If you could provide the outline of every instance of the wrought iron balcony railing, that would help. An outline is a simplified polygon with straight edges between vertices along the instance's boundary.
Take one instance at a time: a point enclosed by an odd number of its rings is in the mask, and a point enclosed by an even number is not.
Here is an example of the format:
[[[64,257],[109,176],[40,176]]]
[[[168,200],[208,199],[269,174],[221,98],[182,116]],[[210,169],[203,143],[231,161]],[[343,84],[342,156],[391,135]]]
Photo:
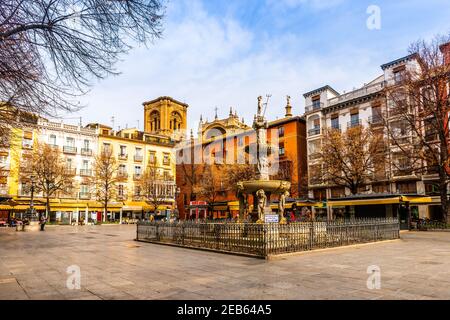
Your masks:
[[[321,134],[321,128],[319,127],[320,128],[315,128],[308,130],[308,136],[315,136]]]
[[[91,198],[91,193],[87,192],[79,192],[79,199],[86,200],[92,199]]]
[[[77,152],[77,148],[72,146],[63,146],[63,152],[67,154],[76,154]]]
[[[324,103],[320,102],[321,103],[314,103],[305,107],[305,112],[309,112],[319,110],[323,108],[324,107]]]
[[[80,169],[80,176],[87,177],[91,177],[92,175],[92,170],[90,169]]]
[[[81,150],[81,154],[84,156],[91,156],[93,155],[93,151],[92,149],[82,148]]]
[[[137,162],[142,162],[143,160],[143,156],[141,155],[135,155],[134,157],[134,161]]]
[[[347,128],[354,128],[362,125],[362,121],[360,120],[356,121],[351,121],[347,123]]]

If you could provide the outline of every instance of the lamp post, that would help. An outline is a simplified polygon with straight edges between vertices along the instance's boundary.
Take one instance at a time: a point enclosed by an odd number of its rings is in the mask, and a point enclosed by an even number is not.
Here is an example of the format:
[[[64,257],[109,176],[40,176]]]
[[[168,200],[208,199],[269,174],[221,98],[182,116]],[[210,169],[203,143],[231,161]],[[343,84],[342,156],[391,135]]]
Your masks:
[[[176,217],[178,221],[179,220],[179,216],[178,203],[178,198],[181,193],[181,191],[180,187],[175,186],[175,200],[174,209],[174,213],[176,213]]]
[[[35,180],[33,175],[30,176],[31,182],[31,189],[30,206],[30,221],[35,221],[34,206],[34,198]]]

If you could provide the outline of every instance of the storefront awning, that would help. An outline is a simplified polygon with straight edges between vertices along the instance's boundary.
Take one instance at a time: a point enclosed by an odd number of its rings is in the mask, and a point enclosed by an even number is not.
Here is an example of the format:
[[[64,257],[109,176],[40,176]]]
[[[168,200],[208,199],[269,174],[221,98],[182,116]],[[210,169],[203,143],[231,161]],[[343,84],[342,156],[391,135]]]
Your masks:
[[[392,197],[379,198],[365,199],[350,199],[334,200],[330,200],[327,202],[328,206],[334,206],[332,207],[341,206],[347,206],[370,205],[376,205],[397,204],[401,203],[420,204],[428,204],[433,202],[431,197],[419,196],[394,196]]]
[[[430,197],[421,197],[407,196],[403,196],[401,197],[403,202],[408,202],[411,204],[428,204],[433,203],[433,199]]]

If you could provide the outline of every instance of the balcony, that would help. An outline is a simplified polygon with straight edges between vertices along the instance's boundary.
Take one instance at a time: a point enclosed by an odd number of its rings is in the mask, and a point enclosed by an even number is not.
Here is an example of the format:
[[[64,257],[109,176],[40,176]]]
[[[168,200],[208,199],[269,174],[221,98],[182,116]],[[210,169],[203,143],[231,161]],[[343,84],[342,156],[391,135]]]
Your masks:
[[[143,156],[141,155],[135,155],[134,157],[134,161],[137,162],[142,162],[143,160]]]
[[[362,125],[362,121],[360,120],[356,120],[358,121],[351,121],[347,123],[347,128],[353,128],[358,127]]]
[[[88,192],[80,192],[79,195],[79,199],[84,200],[90,200],[91,198],[91,194]]]
[[[118,159],[121,160],[127,160],[128,158],[128,154],[118,154]]]
[[[121,201],[126,201],[128,198],[127,194],[118,194],[116,198],[116,200]]]
[[[92,156],[93,154],[93,153],[92,149],[82,148],[81,151],[81,155],[86,156]]]
[[[315,153],[310,154],[308,158],[309,158],[310,161],[319,160],[321,157],[321,153],[317,152],[313,152]]]
[[[22,148],[25,149],[29,150],[32,149],[33,149],[33,145],[32,143],[24,142],[22,144]]]
[[[333,124],[335,125],[332,125],[330,129],[336,131],[341,132],[341,125],[337,124]]]
[[[76,174],[76,168],[66,168],[65,171],[66,175],[70,175],[75,176]]]
[[[76,154],[77,152],[77,148],[72,146],[63,146],[63,152],[67,154]]]
[[[56,151],[57,150],[59,150],[59,146],[55,144],[48,144],[48,147]]]
[[[383,125],[383,117],[380,115],[373,115],[375,116],[370,116],[368,119],[368,123],[372,126],[379,126]]]
[[[393,176],[396,177],[411,176],[413,173],[413,169],[410,167],[406,166],[404,167],[400,167],[393,170]]]
[[[80,176],[85,177],[91,177],[92,175],[92,170],[90,169],[80,169]]]
[[[141,180],[143,176],[141,173],[135,173],[133,176],[133,180]]]
[[[314,103],[311,105],[306,106],[305,109],[305,113],[310,112],[322,109],[324,107],[324,103],[320,102],[321,103]]]
[[[321,131],[320,127],[316,128],[315,128],[308,130],[308,135],[309,137],[318,135],[322,132]]]
[[[330,99],[328,103],[329,106],[337,105],[338,104],[370,95],[380,92],[384,89],[385,85],[385,82],[380,82],[370,85],[368,85],[362,88],[346,93],[334,98]]]
[[[123,172],[119,171],[117,174],[117,178],[121,180],[125,180],[128,179],[128,174],[127,172]]]

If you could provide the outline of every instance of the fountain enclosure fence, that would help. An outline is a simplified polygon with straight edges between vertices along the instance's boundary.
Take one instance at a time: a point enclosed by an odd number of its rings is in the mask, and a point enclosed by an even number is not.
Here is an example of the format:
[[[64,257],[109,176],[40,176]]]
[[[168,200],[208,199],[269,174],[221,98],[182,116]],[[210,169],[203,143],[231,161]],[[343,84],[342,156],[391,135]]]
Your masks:
[[[357,244],[397,239],[399,238],[399,221],[395,218],[384,218],[382,219],[362,219],[323,221],[309,221],[286,224],[264,223],[214,223],[181,221],[176,223],[146,222],[138,223],[136,240],[146,242],[171,245],[183,247],[210,250],[228,253],[232,253],[264,258],[276,255]]]

